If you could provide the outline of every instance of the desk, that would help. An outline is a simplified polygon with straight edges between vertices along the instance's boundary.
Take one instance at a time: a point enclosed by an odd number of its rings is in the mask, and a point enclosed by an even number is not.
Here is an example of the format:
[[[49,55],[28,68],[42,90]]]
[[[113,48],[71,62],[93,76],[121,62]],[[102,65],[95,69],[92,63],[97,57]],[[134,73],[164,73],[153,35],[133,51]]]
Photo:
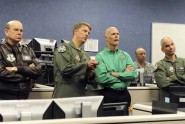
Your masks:
[[[105,117],[101,117],[83,118],[63,119],[43,120],[25,121],[8,122],[4,122],[1,124],[110,124],[114,123],[125,124],[144,124],[142,123],[151,124],[184,124],[185,118],[185,113],[183,112],[179,112],[176,114],[172,114],[154,115],[136,115],[134,114],[130,116],[123,116]],[[151,112],[151,105],[141,104],[135,104],[133,105],[134,109],[143,110],[150,112]]]
[[[128,87],[128,89],[131,95],[132,100],[131,103],[132,104],[144,102],[151,102],[153,100],[159,100],[159,88],[155,85],[147,85],[144,87]]]
[[[125,124],[144,124],[142,123],[151,124],[184,124],[185,118],[185,114],[168,114],[164,115],[152,115],[134,116],[123,116],[107,117],[89,118],[81,118],[67,119],[63,119],[45,120],[31,121],[27,121],[9,122],[4,122],[1,124],[110,124],[114,123]]]
[[[151,102],[153,100],[158,100],[159,98],[159,88],[155,85],[147,85],[144,87],[128,87],[128,89],[131,95],[132,100],[132,104],[144,102]],[[33,88],[31,92],[30,93],[29,99],[50,99],[52,96],[52,92],[53,94],[54,87],[47,86],[38,84],[36,84],[36,88]]]
[[[155,123],[160,124],[175,124],[173,123],[178,124],[184,124],[184,121],[185,119],[180,119],[175,117],[183,115],[181,116],[184,116],[185,114],[185,113],[181,111],[177,111],[177,114],[164,114],[152,115],[152,103],[150,102],[147,103],[138,103],[133,105],[133,117],[135,116],[139,116],[143,117],[141,116],[152,117],[156,117],[156,120],[157,122]],[[174,121],[174,119],[170,120],[167,118],[169,117],[176,118]],[[166,119],[169,121],[163,121],[161,120],[160,119],[164,118],[162,119]],[[163,117],[161,118],[159,119],[159,118],[157,117],[159,116]],[[157,120],[158,120],[160,120],[159,122]]]
[[[29,98],[27,99],[50,99],[52,96],[52,92],[53,94],[54,87],[47,86],[39,84],[38,85],[37,83],[35,88],[32,88],[32,90],[29,95]]]

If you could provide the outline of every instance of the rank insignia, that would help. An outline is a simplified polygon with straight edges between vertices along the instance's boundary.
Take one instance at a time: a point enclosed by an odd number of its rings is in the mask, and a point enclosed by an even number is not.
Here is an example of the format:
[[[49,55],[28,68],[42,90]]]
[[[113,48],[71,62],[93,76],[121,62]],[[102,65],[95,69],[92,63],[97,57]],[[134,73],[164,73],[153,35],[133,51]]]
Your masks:
[[[80,61],[80,59],[79,55],[76,55],[75,58],[77,61]]]
[[[174,68],[171,66],[170,68],[169,66],[169,71],[172,72],[174,72]]]
[[[66,51],[66,46],[63,45],[58,48],[58,52],[62,53]]]
[[[16,59],[14,55],[12,54],[8,54],[7,56],[7,60],[10,62],[14,62]]]

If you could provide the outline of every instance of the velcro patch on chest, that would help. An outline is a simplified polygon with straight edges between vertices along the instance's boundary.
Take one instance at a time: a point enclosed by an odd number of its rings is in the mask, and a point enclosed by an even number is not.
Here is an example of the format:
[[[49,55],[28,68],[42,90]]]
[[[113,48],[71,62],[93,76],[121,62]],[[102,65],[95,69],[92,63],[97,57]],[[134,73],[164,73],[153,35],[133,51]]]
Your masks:
[[[7,57],[7,61],[12,62],[14,62],[16,59],[14,55],[12,54],[8,54]]]
[[[176,72],[185,72],[185,71],[184,67],[176,67]]]
[[[30,59],[31,61],[31,57],[29,56],[23,56],[23,60],[29,61]]]

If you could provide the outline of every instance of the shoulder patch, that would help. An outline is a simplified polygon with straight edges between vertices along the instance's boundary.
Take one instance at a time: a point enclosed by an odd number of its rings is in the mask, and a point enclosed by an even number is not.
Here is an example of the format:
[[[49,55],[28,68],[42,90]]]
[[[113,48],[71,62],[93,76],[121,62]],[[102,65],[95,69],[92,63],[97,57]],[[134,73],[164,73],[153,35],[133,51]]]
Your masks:
[[[153,72],[154,71],[158,68],[158,67],[157,63],[153,66],[154,68]]]
[[[65,52],[66,50],[66,46],[62,45],[58,48],[58,52],[61,53]]]
[[[160,60],[160,61],[155,64],[163,64],[162,60]]]

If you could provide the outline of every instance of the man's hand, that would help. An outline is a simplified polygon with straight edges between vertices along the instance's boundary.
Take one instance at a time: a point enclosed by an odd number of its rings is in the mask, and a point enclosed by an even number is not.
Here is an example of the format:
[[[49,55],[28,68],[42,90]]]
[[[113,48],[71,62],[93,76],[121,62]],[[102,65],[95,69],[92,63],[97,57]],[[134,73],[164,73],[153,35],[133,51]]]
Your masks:
[[[134,70],[133,66],[130,65],[126,67],[128,68],[125,69],[125,72],[130,72]]]
[[[92,60],[92,59],[88,61],[88,68],[92,70],[93,70],[97,67],[95,66],[99,64],[96,60]]]
[[[17,72],[17,67],[6,67],[6,71],[7,70],[10,72]]]
[[[118,78],[119,77],[119,73],[115,72],[110,72],[111,75]]]
[[[35,64],[33,63],[28,66],[30,67],[35,67]]]
[[[88,73],[88,77],[90,78],[94,76],[94,70],[89,70]]]
[[[171,81],[171,78],[169,77],[165,78],[169,81]]]

